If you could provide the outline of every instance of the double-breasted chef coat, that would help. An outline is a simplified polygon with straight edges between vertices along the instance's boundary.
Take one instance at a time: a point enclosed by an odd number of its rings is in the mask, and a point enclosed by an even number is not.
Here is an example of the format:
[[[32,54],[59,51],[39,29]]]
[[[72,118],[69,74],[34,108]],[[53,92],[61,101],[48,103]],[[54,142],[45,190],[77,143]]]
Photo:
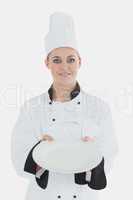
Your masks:
[[[117,141],[115,136],[111,113],[108,104],[99,98],[87,93],[82,89],[77,81],[75,87],[71,93],[71,100],[65,102],[53,101],[53,84],[47,91],[40,95],[27,100],[21,107],[18,118],[13,129],[11,150],[12,154],[12,161],[18,175],[28,178],[30,180],[28,189],[26,195],[26,200],[42,200],[46,199],[53,200],[57,199],[70,200],[75,198],[79,200],[98,200],[98,190],[104,188],[106,185],[106,176],[112,166],[114,158],[118,151]],[[93,136],[99,140],[101,153],[102,151],[103,159],[101,162],[96,168],[86,172],[74,174],[65,174],[52,172],[41,168],[34,161],[32,157],[32,152],[36,145],[40,143],[41,136],[45,133],[51,135],[56,140],[60,139],[64,140],[73,141],[77,139],[81,139],[81,136]],[[98,131],[93,131],[93,128],[89,130],[93,123]]]

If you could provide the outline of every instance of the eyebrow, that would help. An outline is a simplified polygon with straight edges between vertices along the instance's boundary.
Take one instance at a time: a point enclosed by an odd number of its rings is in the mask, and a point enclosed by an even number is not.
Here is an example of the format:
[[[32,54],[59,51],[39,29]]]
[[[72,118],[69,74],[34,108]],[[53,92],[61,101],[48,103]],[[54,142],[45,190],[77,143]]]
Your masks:
[[[60,56],[54,56],[51,58],[60,58]],[[75,55],[70,55],[67,57],[75,57]]]
[[[59,56],[54,56],[51,58],[59,58]]]
[[[70,55],[67,57],[75,57],[75,55]]]

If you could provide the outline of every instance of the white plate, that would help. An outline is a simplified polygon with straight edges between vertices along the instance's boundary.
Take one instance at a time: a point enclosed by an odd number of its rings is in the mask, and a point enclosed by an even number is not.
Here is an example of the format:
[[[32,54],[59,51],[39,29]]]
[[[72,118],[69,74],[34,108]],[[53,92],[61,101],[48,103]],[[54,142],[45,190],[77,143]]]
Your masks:
[[[43,141],[38,145],[35,148],[32,155],[35,162],[40,166],[51,171],[59,173],[77,173],[90,170],[91,169],[95,167],[100,163],[102,159],[102,155],[101,155],[98,143],[94,141],[86,142],[80,141],[82,140],[74,142],[53,141],[52,142],[44,141]]]

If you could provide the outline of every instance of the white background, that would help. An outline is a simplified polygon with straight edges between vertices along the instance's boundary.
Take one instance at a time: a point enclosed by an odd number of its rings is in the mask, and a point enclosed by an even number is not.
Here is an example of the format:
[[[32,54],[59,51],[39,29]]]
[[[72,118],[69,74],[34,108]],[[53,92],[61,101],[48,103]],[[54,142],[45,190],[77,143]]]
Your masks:
[[[44,64],[45,53],[44,48],[44,37],[48,30],[49,15],[56,11],[63,11],[72,15],[75,21],[77,35],[82,61],[82,66],[78,75],[78,79],[83,89],[102,98],[110,104],[115,125],[116,135],[118,139],[119,147],[119,154],[115,161],[114,167],[108,178],[108,188],[100,192],[100,200],[106,200],[119,199],[123,200],[132,198],[133,194],[132,190],[133,170],[132,158],[133,134],[133,75],[132,71],[133,65],[133,11],[132,1],[126,0],[106,0],[80,1],[60,0],[56,1],[46,0],[13,0],[11,1],[5,0],[0,2],[0,134],[0,156],[1,160],[0,169],[1,176],[0,181],[0,199],[15,199],[24,200],[25,193],[27,188],[27,180],[17,176],[11,163],[10,146],[11,132],[14,124],[17,118],[19,107],[25,99],[40,94],[49,88],[52,80],[50,73]]]

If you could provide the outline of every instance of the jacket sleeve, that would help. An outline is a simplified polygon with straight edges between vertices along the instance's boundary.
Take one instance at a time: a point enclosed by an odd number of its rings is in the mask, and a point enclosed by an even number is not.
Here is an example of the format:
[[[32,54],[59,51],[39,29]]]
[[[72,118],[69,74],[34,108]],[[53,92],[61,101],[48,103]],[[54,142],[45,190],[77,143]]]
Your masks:
[[[116,155],[118,152],[118,145],[116,137],[114,131],[114,127],[111,112],[109,106],[106,104],[102,104],[99,108],[101,114],[100,115],[100,134],[98,138],[99,142],[99,146],[103,157],[102,161],[96,167],[89,171],[76,174],[75,175],[75,183],[80,184],[88,184],[89,187],[96,190],[104,189],[106,187],[107,183],[106,174],[109,173],[112,168],[114,159]]]
[[[26,107],[26,103],[25,103],[21,106],[17,120],[14,126],[12,131],[11,142],[11,157],[13,165],[18,175],[28,178],[33,178],[33,174],[35,173],[36,168],[36,163],[30,167],[33,167],[33,171],[34,173],[29,173],[25,170],[24,170],[26,162],[26,160],[33,146],[39,142],[39,140],[36,135],[35,137],[35,132],[33,126],[33,122],[32,122],[30,114],[28,108]]]
[[[28,155],[25,163],[24,170],[25,171],[27,172],[35,175],[35,178],[36,182],[40,188],[41,187],[42,189],[46,189],[48,182],[49,175],[49,171],[47,169],[43,168],[36,164],[34,160],[33,161],[33,157],[32,155],[34,150],[36,146],[40,144],[41,141],[40,141],[36,144],[35,145],[31,150]]]
[[[101,151],[103,155],[104,159],[104,169],[106,174],[109,173],[113,166],[114,159],[118,152],[118,144],[117,139],[115,134],[114,125],[112,118],[112,116],[110,108],[107,104],[104,108],[103,115],[103,119],[101,121],[101,134],[100,139]]]

